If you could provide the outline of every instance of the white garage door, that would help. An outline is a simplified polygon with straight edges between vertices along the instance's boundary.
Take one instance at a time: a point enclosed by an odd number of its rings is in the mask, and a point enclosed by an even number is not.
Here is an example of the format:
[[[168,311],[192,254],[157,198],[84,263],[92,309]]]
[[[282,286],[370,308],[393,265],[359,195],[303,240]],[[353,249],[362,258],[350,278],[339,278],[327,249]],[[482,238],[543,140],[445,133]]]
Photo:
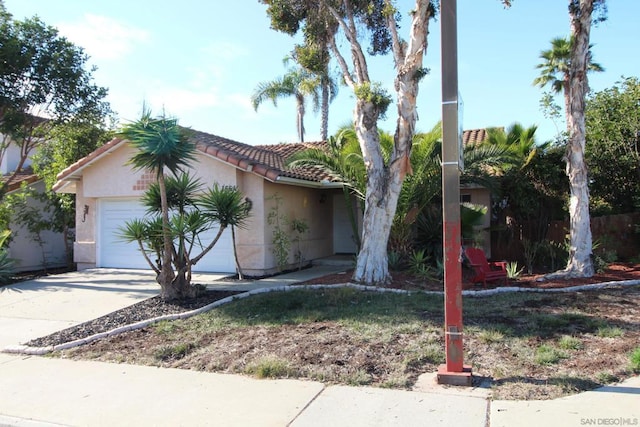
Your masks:
[[[124,243],[119,236],[120,230],[127,220],[144,217],[146,210],[137,199],[102,199],[99,204],[100,214],[99,225],[100,229],[98,247],[99,258],[98,263],[100,267],[150,269],[140,252],[136,243]],[[232,243],[230,230],[227,228],[213,249],[201,260],[194,267],[194,271],[205,272],[235,272]],[[206,245],[211,242],[217,230],[210,230],[200,236],[202,243]],[[200,251],[195,247],[192,256],[197,255]]]

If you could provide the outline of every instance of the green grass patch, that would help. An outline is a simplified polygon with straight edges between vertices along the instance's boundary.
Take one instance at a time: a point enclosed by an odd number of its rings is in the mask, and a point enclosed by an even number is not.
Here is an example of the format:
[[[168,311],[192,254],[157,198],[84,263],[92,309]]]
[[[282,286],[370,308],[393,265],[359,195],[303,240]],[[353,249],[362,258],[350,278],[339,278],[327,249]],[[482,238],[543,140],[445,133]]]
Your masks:
[[[630,369],[635,373],[640,373],[640,347],[638,347],[634,349],[634,350],[630,355]]]
[[[618,377],[608,372],[600,372],[596,375],[596,379],[599,383],[604,384],[609,384],[614,383],[619,381]]]
[[[443,309],[443,297],[423,294],[400,295],[388,293],[366,292],[349,288],[332,289],[314,290],[303,289],[286,292],[274,292],[256,296],[223,306],[204,315],[225,317],[226,323],[241,326],[295,324],[329,321],[377,323],[395,325],[406,324],[421,318],[424,312],[441,316]]]
[[[567,335],[563,335],[558,342],[558,346],[564,350],[578,350],[584,347],[581,340],[575,337]]]
[[[406,348],[404,354],[405,355],[403,363],[408,368],[421,366],[427,363],[432,364],[440,364],[445,362],[445,353],[443,344],[439,343],[420,343]]]
[[[179,344],[163,346],[155,350],[153,355],[156,360],[160,361],[164,361],[175,360],[183,358],[188,354],[196,347],[194,343],[179,343]]]
[[[558,363],[560,360],[568,358],[567,353],[559,349],[546,344],[542,344],[536,349],[534,359],[537,364],[542,365],[549,365]]]
[[[288,361],[285,360],[274,355],[270,355],[259,359],[246,366],[245,373],[249,374],[261,379],[270,378],[284,378],[292,376],[294,372]]]
[[[477,336],[478,340],[484,343],[489,344],[498,343],[504,341],[505,337],[502,331],[495,329],[485,329],[478,332]]]
[[[618,338],[623,336],[624,335],[624,331],[620,328],[616,327],[605,326],[597,329],[597,336],[601,337],[602,338]]]
[[[357,371],[350,373],[342,375],[340,379],[344,383],[348,385],[355,386],[362,386],[371,384],[373,380],[372,376],[364,370],[358,369]]]
[[[154,325],[154,328],[157,333],[164,335],[166,335],[174,333],[179,330],[178,324],[177,322],[169,321],[162,321]]]

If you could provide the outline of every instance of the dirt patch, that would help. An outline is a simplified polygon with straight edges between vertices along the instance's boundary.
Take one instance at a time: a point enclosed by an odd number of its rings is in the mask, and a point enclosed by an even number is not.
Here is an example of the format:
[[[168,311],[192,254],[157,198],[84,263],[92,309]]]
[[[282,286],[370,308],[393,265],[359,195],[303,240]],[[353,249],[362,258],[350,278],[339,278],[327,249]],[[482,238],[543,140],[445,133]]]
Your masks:
[[[62,357],[142,364],[197,370],[248,374],[260,376],[304,378],[333,383],[403,388],[410,389],[420,374],[435,371],[444,358],[444,342],[441,330],[443,319],[442,310],[422,310],[417,312],[415,321],[380,330],[361,324],[356,327],[340,321],[323,320],[299,323],[266,323],[239,327],[218,327],[214,316],[188,322],[172,322],[115,336],[58,354]],[[590,389],[634,375],[629,366],[629,354],[640,344],[640,286],[631,286],[600,290],[558,294],[529,294],[523,297],[503,297],[502,303],[494,309],[486,309],[493,298],[465,298],[465,361],[473,366],[474,378],[491,382],[495,399],[550,399]],[[523,278],[509,286],[563,287],[613,281],[640,279],[640,266],[618,264],[594,278],[541,282],[534,281],[539,277]],[[393,288],[442,290],[442,284],[395,273]],[[350,273],[326,276],[306,283],[327,284],[349,282]],[[559,360],[544,361],[544,347],[551,347],[551,356]],[[144,313],[148,307],[135,304],[134,312]],[[465,289],[483,289],[482,285],[466,284]],[[128,316],[126,309],[117,313],[125,320]],[[210,294],[212,300],[225,296]],[[155,305],[165,305],[160,299]]]

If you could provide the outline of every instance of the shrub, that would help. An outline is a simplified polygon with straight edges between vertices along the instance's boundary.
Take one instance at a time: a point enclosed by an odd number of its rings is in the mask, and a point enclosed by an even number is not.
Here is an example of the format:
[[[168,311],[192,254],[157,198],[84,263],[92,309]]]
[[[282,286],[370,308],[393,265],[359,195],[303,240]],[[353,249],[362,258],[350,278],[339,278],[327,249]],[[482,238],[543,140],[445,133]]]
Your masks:
[[[631,353],[630,358],[630,366],[631,370],[635,373],[640,373],[640,347],[638,347]]]

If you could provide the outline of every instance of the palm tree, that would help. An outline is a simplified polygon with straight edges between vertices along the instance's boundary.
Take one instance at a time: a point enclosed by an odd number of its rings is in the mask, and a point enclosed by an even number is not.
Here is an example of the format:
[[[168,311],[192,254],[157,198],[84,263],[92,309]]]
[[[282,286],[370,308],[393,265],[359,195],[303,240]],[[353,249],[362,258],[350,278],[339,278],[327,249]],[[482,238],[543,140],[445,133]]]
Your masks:
[[[157,276],[157,280],[162,289],[162,293],[168,299],[176,298],[171,286],[175,276],[171,264],[173,254],[166,248],[172,248],[172,235],[169,223],[169,210],[165,180],[165,168],[175,175],[189,165],[195,156],[195,145],[188,139],[184,129],[178,126],[177,119],[167,118],[164,114],[157,118],[152,118],[150,110],[144,108],[140,119],[124,127],[119,134],[123,139],[127,139],[138,152],[128,162],[136,169],[149,170],[156,175],[161,203],[162,234],[164,249],[162,254],[161,269]]]
[[[300,142],[304,142],[304,132],[305,98],[311,96],[315,110],[320,104],[320,100],[318,90],[321,84],[321,80],[318,76],[311,73],[302,68],[290,69],[285,75],[272,81],[259,83],[251,98],[252,104],[255,110],[266,100],[271,100],[276,107],[278,98],[294,97],[297,105],[297,130]]]
[[[527,128],[523,127],[520,123],[514,123],[505,130],[502,128],[487,128],[487,138],[484,142],[491,145],[500,146],[506,149],[510,155],[507,163],[504,169],[509,170],[513,168],[521,169],[527,166],[538,152],[545,150],[551,143],[538,144],[536,137],[537,126],[533,125]]]
[[[570,110],[569,105],[571,57],[572,45],[571,39],[567,38],[558,37],[551,40],[551,49],[547,50],[541,52],[540,57],[544,61],[536,66],[541,72],[540,76],[534,79],[533,84],[542,88],[548,85],[550,85],[554,93],[563,93],[565,105],[565,114],[567,126],[570,122],[569,118]],[[605,69],[599,64],[591,61],[591,53],[589,50],[587,70],[591,71],[601,72]],[[590,50],[593,45],[589,45]]]

